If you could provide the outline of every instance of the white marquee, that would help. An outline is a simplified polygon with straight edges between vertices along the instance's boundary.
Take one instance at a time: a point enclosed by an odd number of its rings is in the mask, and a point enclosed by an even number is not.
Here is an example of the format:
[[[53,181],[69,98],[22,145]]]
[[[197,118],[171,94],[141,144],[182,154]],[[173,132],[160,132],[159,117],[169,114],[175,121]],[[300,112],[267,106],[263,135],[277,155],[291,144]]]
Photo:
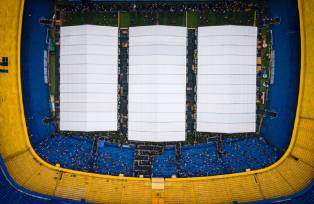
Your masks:
[[[197,88],[197,131],[204,132],[233,133],[250,132],[255,132],[256,126],[256,76],[257,28],[244,26],[213,26],[209,27],[200,27],[198,30],[198,65]]]
[[[118,29],[114,27],[87,25],[78,26],[61,27],[60,71],[60,129],[72,131],[113,131],[117,130],[117,95],[118,41]]]
[[[157,142],[162,141],[180,141],[185,140],[185,114],[186,92],[186,51],[187,31],[185,27],[165,26],[145,26],[141,27],[131,27],[129,34],[129,84],[128,123],[128,140],[149,141]]]

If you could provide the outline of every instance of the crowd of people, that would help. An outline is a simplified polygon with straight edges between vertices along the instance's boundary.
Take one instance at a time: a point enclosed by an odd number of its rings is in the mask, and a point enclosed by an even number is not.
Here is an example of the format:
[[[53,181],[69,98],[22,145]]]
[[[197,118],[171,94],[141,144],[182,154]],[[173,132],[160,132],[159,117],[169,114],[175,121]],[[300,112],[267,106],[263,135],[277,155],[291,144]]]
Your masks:
[[[225,0],[219,0],[215,1],[201,2],[189,1],[183,2],[179,4],[169,2],[165,2],[135,3],[131,1],[129,2],[125,1],[121,3],[108,3],[104,1],[75,1],[71,3],[61,4],[63,11],[70,13],[76,13],[93,11],[98,12],[109,12],[126,11],[135,12],[139,11],[144,12],[152,12],[150,11],[161,12],[165,11],[170,12],[175,12],[198,11],[207,11],[223,13],[232,12],[242,12],[251,10],[255,10],[262,6],[266,4],[266,1],[253,0],[249,1]]]
[[[152,176],[155,177],[170,177],[177,174],[177,169],[175,151],[175,149],[172,145],[171,147],[165,148],[162,154],[154,156],[153,160],[152,171]]]
[[[47,138],[37,145],[36,144],[35,149],[40,156],[45,160],[54,165],[58,164],[62,167],[81,171],[114,175],[124,174],[125,175],[132,176],[134,149],[128,146],[120,146],[106,142],[102,139],[93,139],[85,137],[73,136],[63,136],[57,135],[52,137]]]
[[[275,162],[281,155],[279,152],[270,145],[261,137],[254,137],[250,138],[227,138],[223,140],[223,152],[218,152],[217,141],[205,144],[189,145],[183,145],[178,157],[174,146],[165,147],[162,154],[152,156],[152,163],[147,165],[152,165],[152,177],[170,177],[174,176],[179,177],[205,176],[239,172],[258,169],[268,166]],[[54,164],[59,164],[63,167],[82,171],[113,175],[118,175],[122,174],[128,176],[133,176],[135,148],[131,145],[123,145],[121,146],[109,143],[103,139],[91,139],[83,137],[67,137],[58,135],[46,139],[39,144],[35,148],[39,155],[48,162]]]
[[[203,145],[197,144],[201,141],[194,136],[190,138],[189,134],[193,135],[195,132],[195,118],[196,103],[195,98],[196,72],[193,68],[196,64],[194,55],[196,50],[197,38],[196,32],[189,31],[188,46],[188,53],[187,66],[189,67],[187,75],[187,106],[186,110],[187,120],[187,142],[179,149],[173,147],[164,149],[161,154],[152,154],[150,160],[140,160],[142,165],[137,165],[141,168],[147,166],[151,166],[152,176],[161,176],[168,177],[175,175],[179,177],[202,176],[213,175],[236,172],[259,168],[269,165],[275,161],[279,156],[278,152],[274,151],[271,147],[260,138],[234,139],[225,139],[221,141],[216,140]],[[134,163],[136,156],[140,157],[146,155],[137,155],[138,151],[132,146],[124,147],[123,144],[127,143],[127,125],[128,85],[127,81],[128,73],[128,33],[122,33],[125,31],[120,30],[120,37],[119,52],[122,57],[119,63],[119,104],[118,108],[119,122],[119,132],[111,132],[105,134],[106,141],[99,139],[101,134],[91,135],[88,133],[82,137],[72,132],[67,132],[51,137],[45,139],[34,146],[42,158],[53,164],[59,164],[63,167],[83,171],[114,175],[124,174],[129,176],[134,175]],[[127,11],[135,14],[139,11],[147,15],[146,20],[146,24],[153,24],[157,19],[148,13],[169,12],[178,12],[195,11],[200,13],[205,12],[222,13],[254,11],[264,6],[264,1],[251,1],[250,3],[241,1],[228,0],[214,1],[205,3],[184,3],[180,4],[164,3],[112,4],[101,2],[85,1],[61,5],[61,11],[66,14],[77,14],[93,12],[98,13],[113,12],[116,16],[118,11]],[[200,21],[206,23],[207,19],[200,15]],[[36,140],[37,134],[31,137],[32,141]],[[201,133],[200,138],[206,138]],[[111,144],[108,142],[121,144],[120,145]],[[190,145],[193,141],[197,145]],[[27,121],[30,124],[32,120]]]
[[[128,176],[132,176],[133,174],[133,170],[134,150],[135,149],[130,146],[120,146],[106,142],[105,140],[98,140],[97,143],[97,152],[95,156],[95,161],[93,170],[97,173],[113,175],[118,175],[122,174]]]
[[[210,142],[206,144],[188,145],[182,146],[181,150],[181,154],[179,158],[175,158],[175,148],[165,149],[164,153],[155,157],[153,161],[153,176],[171,177],[174,175],[178,177],[210,176],[224,174],[234,173],[258,169],[266,167],[272,164],[281,157],[281,153],[275,149],[261,137],[252,137],[250,138],[227,138],[223,140],[222,148],[223,148],[222,152],[218,152],[218,141]]]
[[[230,172],[225,173],[230,173],[242,171],[259,169],[270,165],[274,163],[281,156],[280,152],[275,149],[264,140],[263,137],[255,137],[257,138],[245,139],[226,139],[224,142],[224,159],[226,164],[228,164]]]
[[[92,140],[87,138],[71,137],[67,137],[58,135],[53,137],[47,138],[38,145],[34,147],[37,152],[42,158],[50,163],[55,164],[60,164],[60,166],[72,169],[84,171],[88,171],[90,170],[93,158],[92,157]]]
[[[221,169],[221,165],[219,165],[218,156],[216,146],[217,145],[213,142],[210,143],[193,146],[183,146],[181,153],[181,159],[177,162],[179,163],[178,174],[179,177],[204,176],[213,175],[216,175],[220,173]]]
[[[253,0],[249,2],[245,1],[227,0],[218,0],[220,1],[198,2],[191,2],[193,1],[178,4],[174,3],[161,2],[155,3],[135,3],[131,2],[129,3],[125,2],[121,3],[110,3],[103,1],[77,1],[70,3],[62,4],[58,5],[61,15],[62,20],[66,23],[71,20],[71,16],[80,15],[79,19],[83,22],[85,17],[86,23],[90,23],[93,22],[97,24],[102,24],[106,25],[117,26],[118,12],[126,12],[130,13],[130,26],[139,26],[137,23],[137,19],[138,15],[141,15],[141,25],[150,25],[159,24],[160,19],[158,14],[167,13],[171,16],[182,14],[184,16],[186,12],[197,12],[199,15],[199,26],[212,25],[211,18],[214,17],[208,14],[213,14],[220,15],[215,19],[219,19],[226,23],[229,22],[234,24],[247,25],[247,24],[252,25],[254,19],[253,15],[255,11],[259,14],[264,12],[267,4],[265,0],[263,1]],[[184,19],[185,23],[185,17],[181,18],[172,18],[168,23],[181,26],[182,22],[172,22],[172,20]],[[236,19],[228,14],[238,14],[244,18],[235,20]],[[263,18],[259,18],[258,14],[256,21],[263,20]],[[96,17],[91,19],[89,14],[93,15]],[[98,14],[102,16],[101,18],[97,18]],[[247,17],[243,14],[249,14]],[[94,20],[98,19],[97,22]]]
[[[217,19],[224,24],[247,25],[253,25],[254,21],[258,25],[277,23],[268,18],[266,14],[267,4],[267,0],[252,0],[248,1],[226,0],[221,0],[205,2],[186,1],[179,4],[168,2],[157,2],[133,3],[135,2],[112,3],[104,1],[62,1],[67,3],[58,4],[58,14],[61,14],[61,21],[67,25],[73,25],[71,24],[66,24],[71,20],[73,16],[80,16],[73,21],[74,24],[81,23],[85,23],[101,25],[118,26],[118,12],[126,12],[130,13],[130,25],[133,26],[163,24],[163,18],[159,19],[160,14],[168,14],[175,18],[169,18],[167,22],[170,25],[185,26],[185,17],[181,18],[177,16],[180,15],[185,16],[186,12],[198,13],[199,26],[215,25],[215,22],[212,22],[211,19]],[[137,18],[138,13],[142,16],[141,18],[140,25],[138,25]],[[184,23],[176,21],[183,19]]]

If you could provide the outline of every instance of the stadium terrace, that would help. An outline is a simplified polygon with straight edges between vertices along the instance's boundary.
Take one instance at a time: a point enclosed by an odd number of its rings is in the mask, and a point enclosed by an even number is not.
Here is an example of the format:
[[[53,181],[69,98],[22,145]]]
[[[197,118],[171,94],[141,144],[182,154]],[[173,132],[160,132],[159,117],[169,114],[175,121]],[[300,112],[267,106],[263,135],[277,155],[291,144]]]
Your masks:
[[[5,42],[2,46],[0,69],[0,123],[4,125],[0,133],[1,172],[0,181],[0,198],[6,203],[271,203],[314,203],[313,192],[313,112],[311,108],[312,79],[310,46],[304,44],[312,45],[312,17],[308,8],[314,8],[314,1],[255,0],[249,1],[222,0],[204,1],[104,1],[82,0],[13,1],[3,0],[4,11],[0,11],[4,29],[0,33]]]

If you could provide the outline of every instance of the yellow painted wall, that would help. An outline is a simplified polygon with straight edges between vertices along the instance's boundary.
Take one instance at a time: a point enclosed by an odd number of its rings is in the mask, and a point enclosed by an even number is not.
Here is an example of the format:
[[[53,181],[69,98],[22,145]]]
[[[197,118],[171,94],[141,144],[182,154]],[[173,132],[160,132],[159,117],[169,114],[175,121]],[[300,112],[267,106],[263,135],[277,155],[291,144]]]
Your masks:
[[[34,151],[30,144],[25,122],[22,98],[20,75],[20,44],[22,24],[23,0],[0,0],[0,23],[0,56],[8,56],[10,61],[8,74],[0,74],[0,151],[10,174],[17,183],[26,188],[41,193],[76,200],[84,198],[89,202],[102,203],[160,203],[230,203],[235,200],[245,202],[284,196],[300,191],[310,183],[314,176],[314,120],[314,101],[312,97],[314,93],[314,49],[314,19],[312,12],[314,5],[314,0],[299,0],[300,21],[302,53],[299,100],[294,129],[290,146],[284,156],[272,166],[259,170],[234,174],[207,177],[185,178],[170,178],[164,180],[164,189],[155,189],[155,183],[150,179],[111,176],[87,173],[60,168],[51,165],[42,160]]]

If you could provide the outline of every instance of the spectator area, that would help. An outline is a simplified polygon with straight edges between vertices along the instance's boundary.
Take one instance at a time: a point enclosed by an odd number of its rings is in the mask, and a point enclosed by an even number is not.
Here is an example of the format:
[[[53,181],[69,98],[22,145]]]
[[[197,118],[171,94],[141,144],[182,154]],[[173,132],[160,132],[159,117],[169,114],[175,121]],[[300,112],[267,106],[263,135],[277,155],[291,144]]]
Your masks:
[[[22,71],[24,96],[29,96],[24,98],[26,118],[32,143],[39,154],[45,160],[53,164],[57,164],[70,169],[114,175],[122,174],[132,176],[134,152],[134,148],[123,148],[109,144],[107,141],[104,146],[93,150],[93,140],[89,138],[69,137],[64,137],[60,136],[52,137],[54,130],[53,125],[43,123],[43,119],[50,116],[49,112],[48,99],[46,105],[43,103],[38,103],[37,97],[42,95],[46,102],[46,95],[48,95],[48,88],[44,81],[44,74],[40,66],[43,59],[39,57],[33,58],[26,55],[30,49],[39,56],[47,46],[44,40],[40,41],[35,41],[37,36],[24,33],[23,36],[24,41],[23,45],[22,60],[26,65]],[[249,147],[239,152],[233,152],[238,150],[237,146],[245,148],[247,144],[240,140],[228,139],[223,146],[225,149],[223,155],[218,155],[216,143],[197,146],[187,146],[182,148],[182,156],[181,160],[176,161],[170,150],[165,149],[165,157],[163,154],[155,156],[153,164],[153,172],[152,176],[161,176],[170,177],[174,175],[181,177],[217,175],[227,173],[232,173],[244,171],[247,169],[256,169],[268,166],[278,159],[281,153],[273,151],[273,147],[268,144],[250,145],[255,150],[248,150]],[[34,14],[25,20],[25,28],[33,29],[37,31],[37,35],[43,40],[46,35],[46,31],[37,24],[37,18],[44,15],[49,16],[49,8],[46,4],[44,8],[38,13]],[[259,154],[269,147],[270,155],[258,159],[256,158]],[[242,153],[248,161],[241,160],[242,163],[235,162]],[[136,75],[142,69],[134,69]],[[159,174],[156,169],[163,171]],[[165,161],[169,161],[169,164],[164,164]],[[34,89],[37,85],[40,88]],[[173,162],[178,162],[174,166]],[[168,173],[164,172],[169,169]],[[36,72],[32,71],[36,68]],[[110,169],[111,165],[114,168]]]
[[[152,163],[153,169],[153,177],[170,177],[174,175],[177,175],[177,165],[175,148],[173,147],[167,147],[169,148],[165,148],[163,154],[155,156],[153,160],[153,165]]]
[[[122,174],[130,176],[132,175],[132,169],[134,153],[134,148],[127,146],[122,146],[120,147],[117,145],[102,141],[94,141],[91,139],[84,138],[76,136],[63,137],[59,135],[51,138],[48,138],[40,143],[35,149],[42,158],[52,164],[60,164],[61,167],[77,170],[88,172],[93,172],[97,173],[113,175],[117,175]],[[93,143],[96,142],[96,149],[93,150]]]
[[[209,176],[234,173],[259,169],[270,165],[280,158],[281,154],[269,144],[261,137],[254,138],[238,138],[234,139],[230,138],[223,141],[223,152],[218,154],[216,142],[211,142],[207,144],[202,144],[191,146],[183,146],[181,152],[180,158],[176,158],[176,153],[174,148],[166,148],[162,154],[154,157],[153,164],[153,176],[171,177],[173,175],[180,177],[186,177]]]
[[[90,171],[92,167],[93,156],[92,153],[92,140],[84,138],[76,137],[70,137],[54,136],[56,137],[48,138],[43,141],[35,148],[40,156],[44,159],[52,164],[60,164],[61,167],[84,171]]]
[[[175,202],[190,203],[197,200],[198,202],[229,203],[234,201],[243,202],[275,198],[292,194],[302,190],[313,180],[313,142],[312,137],[313,127],[312,94],[313,90],[312,83],[313,79],[312,66],[312,46],[303,46],[313,44],[313,22],[310,8],[314,6],[313,1],[299,0],[301,21],[302,51],[302,59],[307,63],[302,63],[300,97],[294,131],[290,147],[280,161],[268,168],[245,173],[214,177],[174,179],[162,180],[164,197],[160,197],[160,191],[155,189],[155,180],[151,179],[113,177],[102,175],[88,174],[64,168],[58,168],[45,162],[32,150],[26,130],[23,112],[23,104],[21,100],[19,69],[18,55],[20,51],[18,46],[21,25],[20,18],[23,9],[23,3],[4,0],[5,8],[13,12],[0,12],[3,18],[9,17],[11,19],[3,21],[7,29],[0,34],[5,39],[11,39],[1,45],[7,49],[10,62],[8,68],[10,74],[0,79],[0,87],[7,87],[1,91],[1,96],[5,96],[1,103],[1,121],[4,125],[1,130],[0,144],[6,144],[0,146],[0,151],[10,174],[17,183],[24,186],[33,191],[54,196],[77,200],[85,198],[92,202],[122,202],[126,203],[135,202],[162,202],[171,203]],[[217,186],[222,187],[227,194],[217,193]],[[38,144],[46,138],[42,134]],[[288,1],[281,1],[282,8]],[[225,144],[226,153],[229,145]]]
[[[95,163],[94,172],[102,174],[116,175],[122,174],[126,176],[132,176],[133,172],[134,149],[133,147],[125,145],[124,146],[120,146],[103,141],[98,141],[97,147],[97,153],[94,158],[96,162]]]
[[[200,176],[217,175],[221,173],[223,165],[221,160],[219,158],[217,152],[216,143],[212,142],[207,144],[202,145],[188,146],[182,148],[182,153],[181,158],[179,161],[179,172],[178,174],[182,177]]]

